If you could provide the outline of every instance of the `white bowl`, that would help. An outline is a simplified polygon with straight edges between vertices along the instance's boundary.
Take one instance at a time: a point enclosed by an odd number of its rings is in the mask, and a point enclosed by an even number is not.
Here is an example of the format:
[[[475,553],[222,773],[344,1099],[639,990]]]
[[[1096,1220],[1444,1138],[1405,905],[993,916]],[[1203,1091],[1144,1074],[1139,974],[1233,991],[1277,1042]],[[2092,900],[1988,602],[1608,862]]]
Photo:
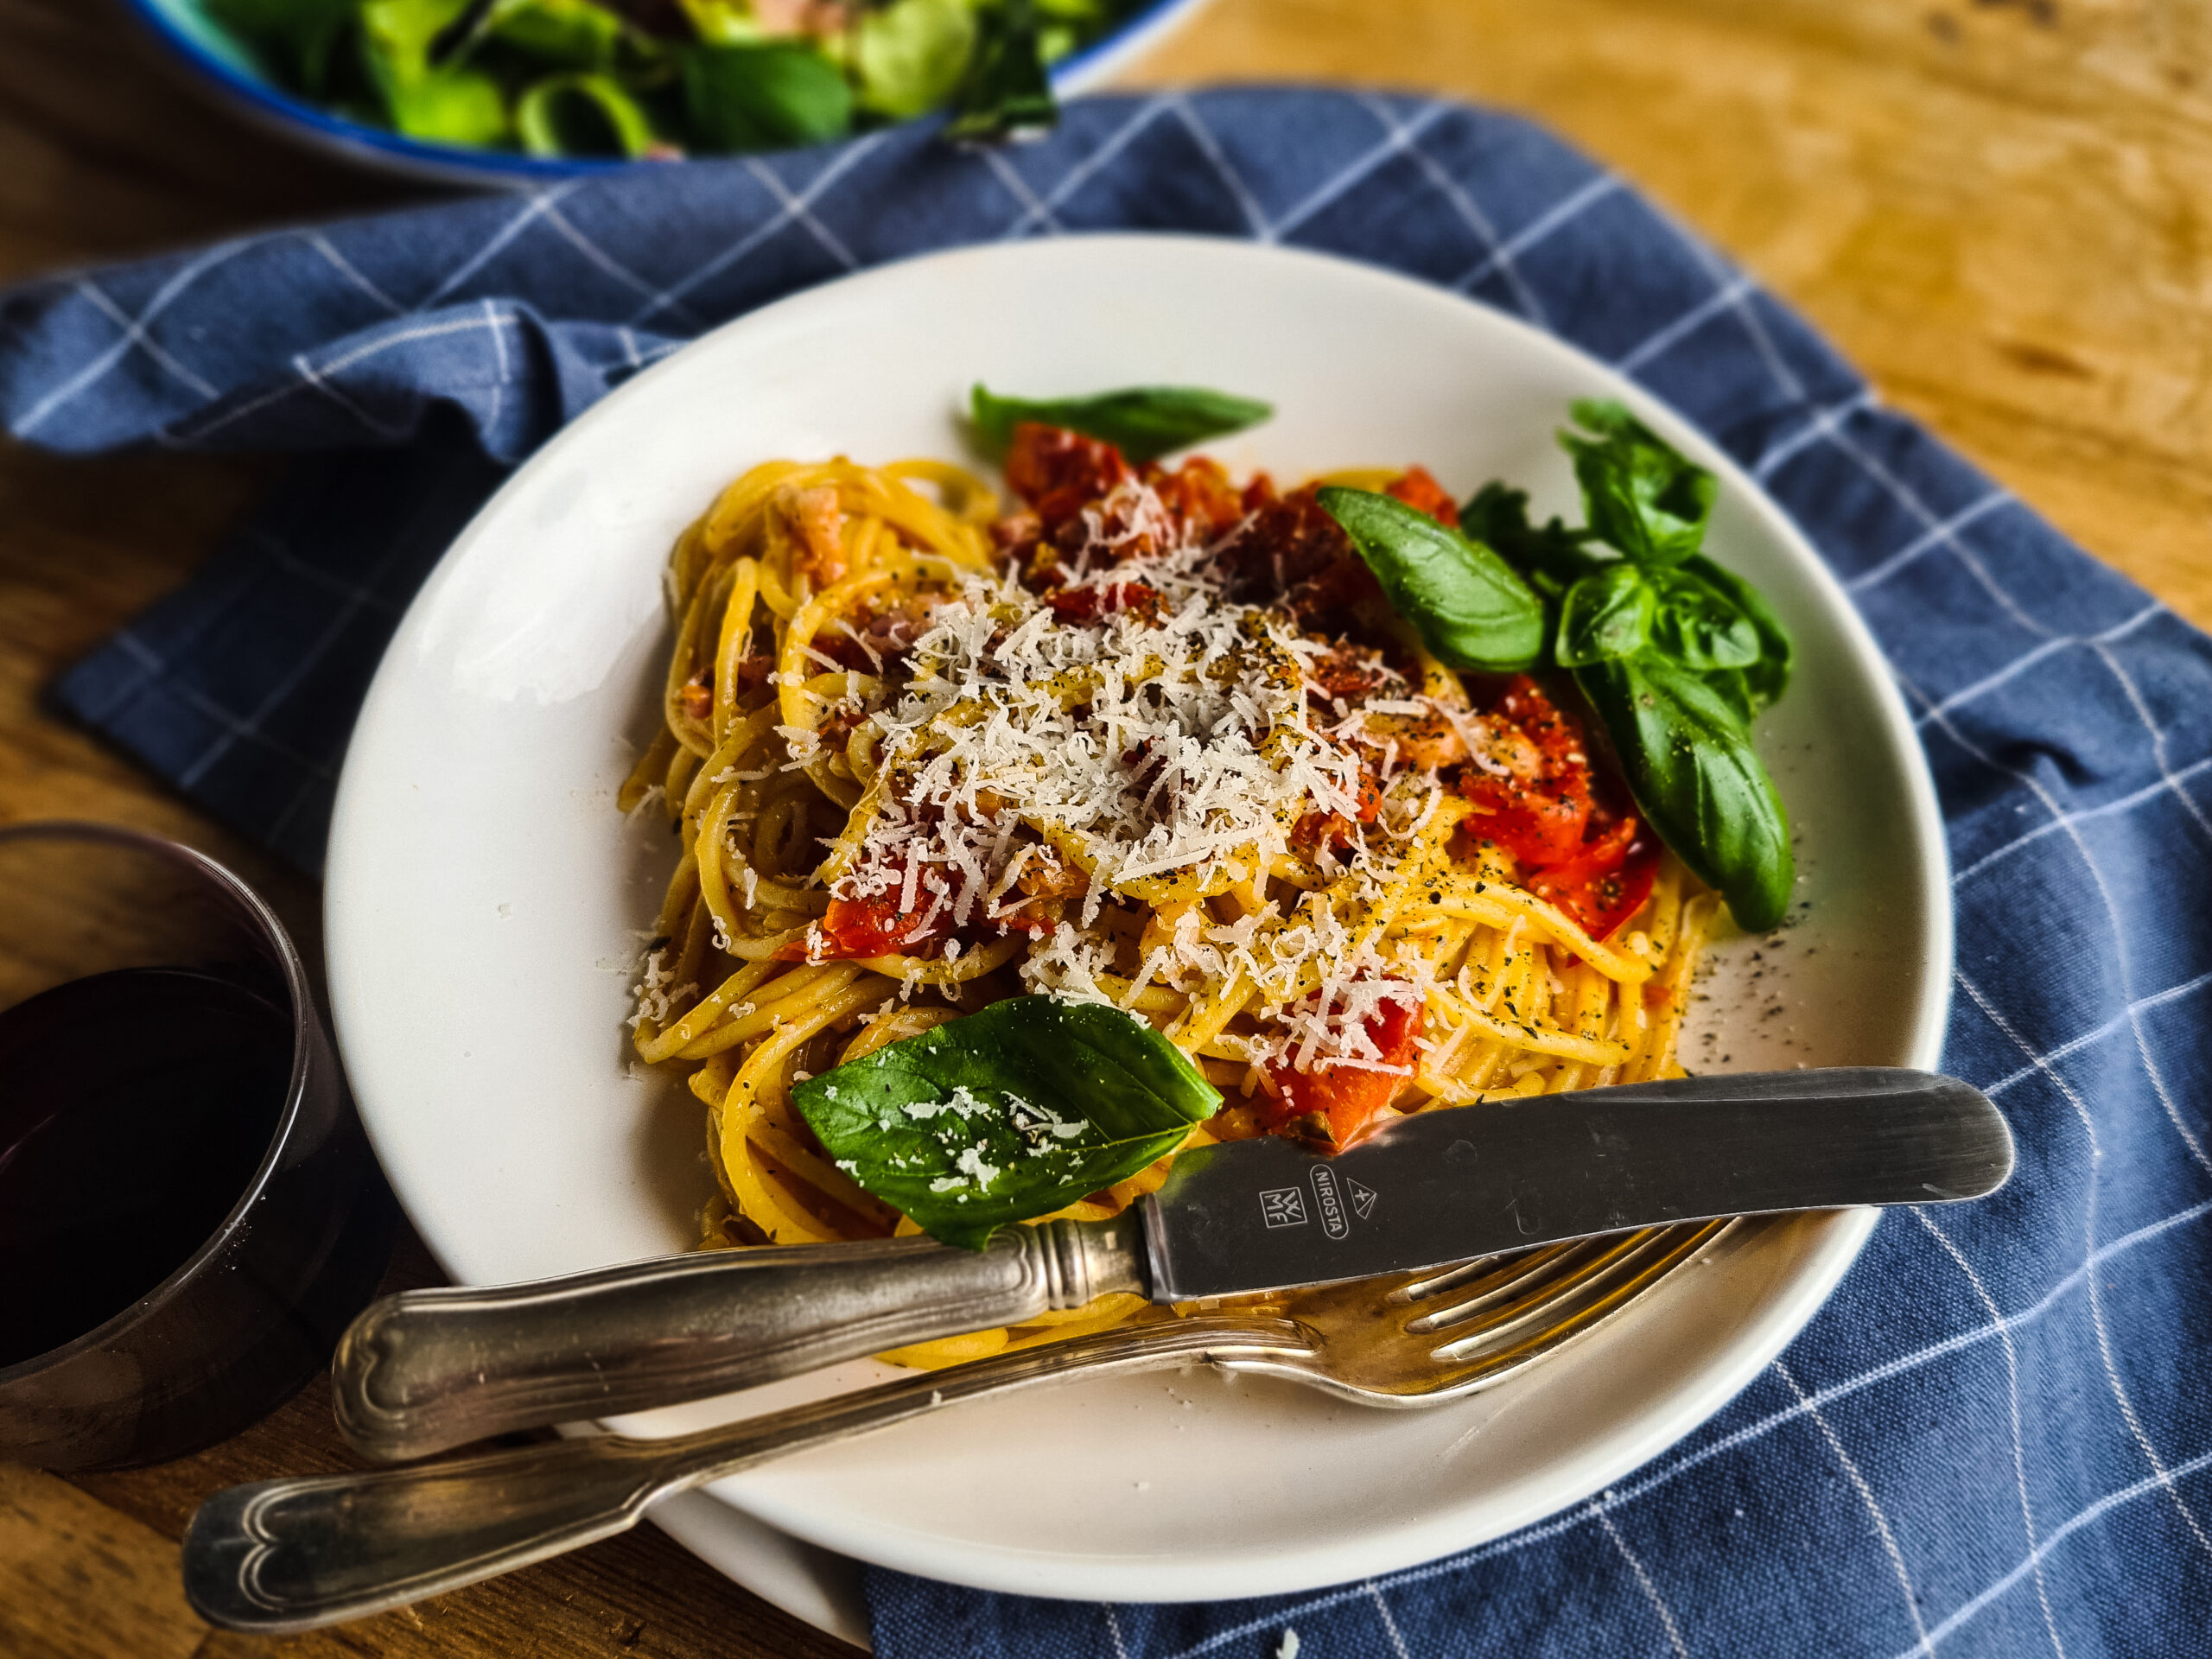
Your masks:
[[[963,454],[959,404],[970,382],[1039,396],[1156,381],[1209,385],[1274,401],[1273,422],[1211,448],[1227,464],[1293,478],[1332,466],[1424,462],[1459,494],[1497,475],[1531,488],[1539,511],[1574,511],[1572,475],[1552,436],[1573,397],[1615,396],[1722,479],[1711,550],[1762,588],[1798,637],[1800,677],[1758,733],[1798,830],[1803,919],[1775,941],[1720,938],[1683,1052],[1692,1068],[1936,1063],[1949,983],[1950,923],[1942,828],[1917,742],[1875,647],[1825,567],[1751,480],[1678,417],[1604,366],[1518,321],[1422,284],[1337,259],[1233,242],[1117,235],[960,250],[865,273],[799,295],[720,329],[624,387],[550,442],[462,534],[405,617],[366,701],[340,782],[327,874],[328,947],[337,1027],[364,1117],[404,1205],[442,1265],[462,1283],[530,1279],[690,1246],[694,1209],[709,1192],[700,1109],[687,1091],[626,1065],[627,970],[673,856],[666,826],[625,823],[612,795],[655,722],[667,636],[659,575],[673,537],[731,476],[770,456]],[[1200,1375],[1088,1382],[948,1413],[875,1438],[787,1460],[665,1506],[656,1518],[734,1578],[818,1622],[854,1627],[850,1582],[804,1550],[774,1548],[748,1517],[825,1549],[969,1585],[1052,1596],[1160,1601],[1290,1592],[1420,1562],[1527,1524],[1619,1478],[1715,1412],[1783,1347],[1854,1258],[1874,1219],[1859,1210],[1748,1228],[1590,1338],[1468,1402],[1427,1412],[1366,1412],[1282,1384]],[[657,1433],[732,1417],[888,1375],[872,1362],[625,1423]]]

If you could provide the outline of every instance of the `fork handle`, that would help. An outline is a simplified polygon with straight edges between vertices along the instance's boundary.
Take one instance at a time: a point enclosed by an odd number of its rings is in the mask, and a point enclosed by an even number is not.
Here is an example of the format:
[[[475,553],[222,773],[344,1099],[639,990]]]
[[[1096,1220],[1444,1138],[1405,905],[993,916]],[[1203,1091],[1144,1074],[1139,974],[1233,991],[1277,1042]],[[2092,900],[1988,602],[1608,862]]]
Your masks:
[[[184,1586],[194,1607],[211,1623],[232,1630],[279,1635],[361,1617],[506,1572],[629,1529],[655,1500],[798,1450],[881,1429],[939,1407],[1069,1376],[1313,1351],[1298,1326],[1281,1318],[1217,1314],[1105,1332],[1011,1352],[672,1440],[582,1437],[411,1468],[277,1480],[232,1488],[213,1496],[195,1514],[183,1546]]]
[[[1144,1293],[1148,1284],[1141,1221],[1134,1211],[1109,1223],[1056,1222],[1002,1230],[982,1253],[912,1239],[727,1251],[655,1259],[533,1284],[404,1292],[372,1304],[344,1333],[333,1360],[334,1407],[340,1433],[361,1452],[385,1461],[423,1456],[517,1429],[607,1415],[722,1394],[904,1345],[1017,1322],[1052,1309],[1077,1308],[1110,1291]]]

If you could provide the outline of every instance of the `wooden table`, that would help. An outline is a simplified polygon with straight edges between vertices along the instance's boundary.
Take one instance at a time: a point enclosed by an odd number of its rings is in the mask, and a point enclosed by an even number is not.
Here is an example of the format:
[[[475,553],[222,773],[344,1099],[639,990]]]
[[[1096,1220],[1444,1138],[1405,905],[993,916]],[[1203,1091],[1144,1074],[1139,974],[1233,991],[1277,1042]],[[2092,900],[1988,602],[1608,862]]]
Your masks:
[[[1224,0],[1127,76],[1132,86],[1248,79],[1351,79],[1472,96],[1535,114],[1649,190],[1823,327],[1892,403],[1921,417],[2081,541],[2202,625],[2212,617],[2212,15],[2184,0]],[[202,1497],[236,1480],[346,1466],[319,1384],[238,1440],[163,1468],[63,1478],[0,1465],[0,1654],[72,1659],[534,1656],[823,1656],[850,1652],[721,1580],[650,1528],[513,1577],[334,1632],[270,1642],[210,1632],[182,1603],[175,1541]],[[192,570],[269,476],[263,465],[163,456],[73,461],[0,448],[0,821],[70,814],[144,824],[225,857],[272,895],[312,951],[315,891],[39,705],[40,689],[61,668]],[[277,149],[180,89],[134,50],[124,20],[83,0],[0,0],[0,279],[171,246],[260,224],[401,200],[400,188]],[[391,1282],[424,1283],[435,1270],[410,1239]]]

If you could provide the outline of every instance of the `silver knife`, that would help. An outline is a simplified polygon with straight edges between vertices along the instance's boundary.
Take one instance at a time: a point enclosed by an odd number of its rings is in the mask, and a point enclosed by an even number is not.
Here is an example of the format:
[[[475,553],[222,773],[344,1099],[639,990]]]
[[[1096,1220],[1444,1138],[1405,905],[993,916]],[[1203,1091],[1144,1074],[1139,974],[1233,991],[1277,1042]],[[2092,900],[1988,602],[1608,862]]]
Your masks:
[[[684,1255],[522,1286],[407,1292],[372,1305],[343,1337],[333,1365],[335,1412],[345,1436],[371,1457],[413,1458],[517,1428],[617,1414],[721,1394],[910,1344],[1019,1322],[1120,1291],[1167,1304],[1268,1292],[1435,1266],[1567,1239],[1713,1217],[1865,1205],[1949,1203],[1986,1196],[2005,1184],[2015,1160],[2010,1130],[1987,1097],[1961,1080],[1912,1070],[1860,1068],[1684,1078],[1421,1113],[1395,1122],[1347,1152],[1326,1157],[1274,1136],[1180,1154],[1163,1186],[1113,1221],[1006,1228],[980,1253],[913,1239]]]

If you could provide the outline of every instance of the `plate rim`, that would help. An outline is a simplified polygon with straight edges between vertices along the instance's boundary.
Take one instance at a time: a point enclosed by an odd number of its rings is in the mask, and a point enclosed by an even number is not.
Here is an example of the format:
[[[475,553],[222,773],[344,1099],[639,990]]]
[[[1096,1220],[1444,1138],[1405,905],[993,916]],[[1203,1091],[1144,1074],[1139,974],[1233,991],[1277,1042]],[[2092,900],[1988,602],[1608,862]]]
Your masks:
[[[1401,273],[1338,254],[1206,235],[1116,231],[938,250],[880,264],[788,296],[723,324],[628,381],[556,435],[486,502],[442,556],[396,632],[364,703],[354,741],[372,726],[388,674],[438,586],[529,474],[603,423],[623,418],[628,405],[698,353],[727,348],[731,337],[775,327],[796,311],[875,285],[896,285],[916,268],[1069,257],[1071,247],[1143,252],[1169,246],[1203,258],[1303,263],[1442,308],[1469,307],[1529,347],[1605,385],[1649,423],[1724,477],[1770,536],[1811,581],[1830,623],[1867,679],[1888,740],[1901,756],[1904,800],[1916,842],[1927,976],[1908,1033],[1909,1063],[1933,1070],[1939,1063],[1951,994],[1955,942],[1947,841],[1927,758],[1880,648],[1839,580],[1784,511],[1743,467],[1666,401],[1581,348],[1493,306]],[[1823,1217],[1815,1246],[1749,1331],[1737,1334],[1719,1361],[1657,1412],[1648,1412],[1595,1478],[1443,1541],[1448,1522],[1276,1554],[1268,1571],[1241,1560],[1236,1585],[1162,1582],[1158,1563],[1071,1565],[1062,1554],[1050,1558],[1042,1579],[1006,1551],[930,1545],[923,1536],[874,1529],[868,1559],[901,1571],[1011,1592],[1078,1599],[1169,1601],[1294,1592],[1413,1565],[1495,1538],[1577,1503],[1650,1459],[1717,1412],[1783,1350],[1830,1295],[1871,1235],[1878,1212],[1855,1209]],[[343,878],[356,819],[352,743],[334,810],[325,906],[327,948],[333,957],[333,1009],[344,1042],[335,958],[352,925]],[[716,1492],[714,1498],[748,1522],[765,1523],[818,1549],[845,1553],[845,1544],[756,1493],[741,1504]],[[362,1114],[381,1156],[385,1148],[368,1106]],[[702,1555],[696,1519],[683,1542]],[[425,1241],[449,1273],[451,1266],[425,1229]]]

